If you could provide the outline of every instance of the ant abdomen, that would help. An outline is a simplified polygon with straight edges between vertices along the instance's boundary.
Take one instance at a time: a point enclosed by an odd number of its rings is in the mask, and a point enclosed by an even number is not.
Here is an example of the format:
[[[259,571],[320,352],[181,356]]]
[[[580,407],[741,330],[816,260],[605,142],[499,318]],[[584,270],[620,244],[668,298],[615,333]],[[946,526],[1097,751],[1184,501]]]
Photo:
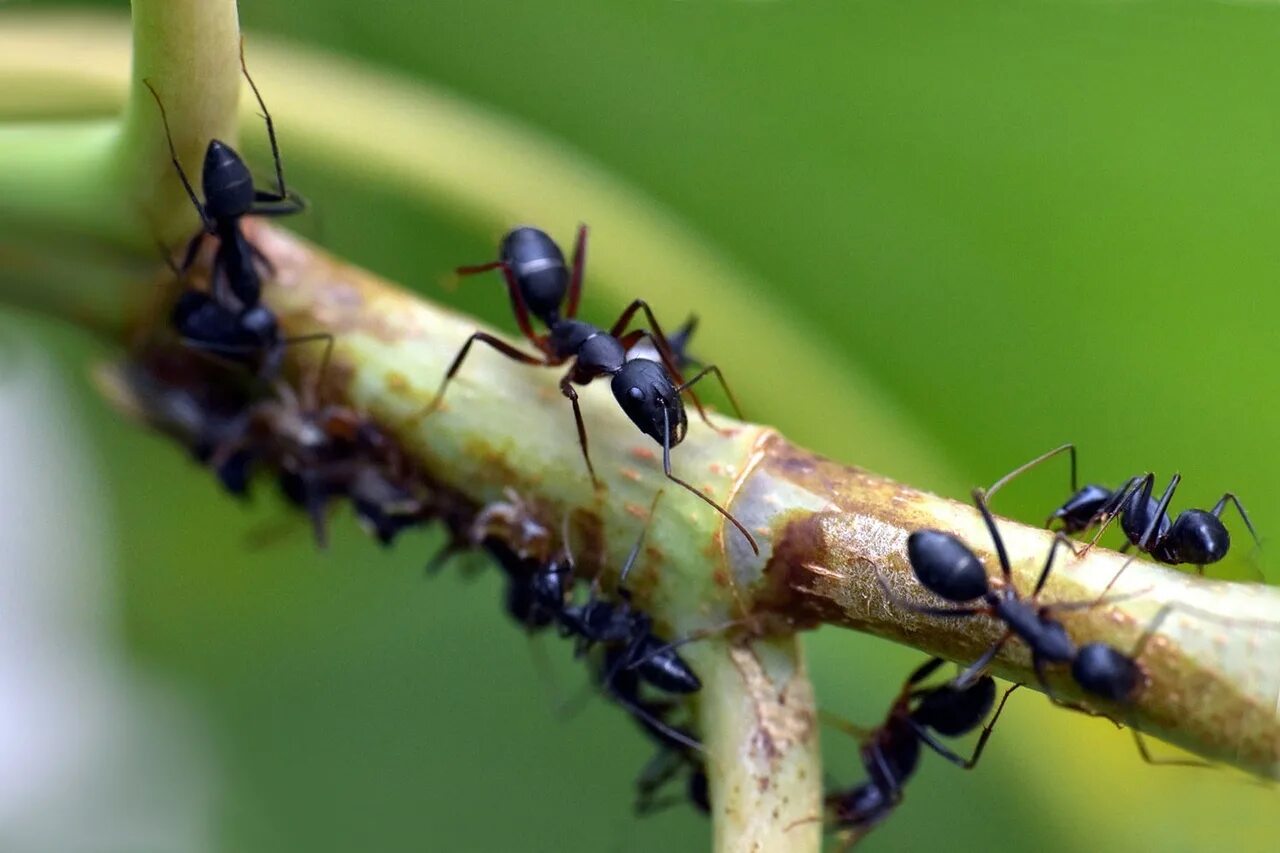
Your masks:
[[[989,591],[989,583],[984,565],[967,546],[952,534],[936,530],[922,530],[911,533],[907,541],[908,558],[916,577],[925,588],[939,596],[953,602],[967,602],[981,597]]]
[[[1103,643],[1090,643],[1079,648],[1071,667],[1073,679],[1088,693],[1115,702],[1126,702],[1141,686],[1142,676],[1138,664],[1132,659],[1113,647]]]
[[[503,238],[500,248],[500,258],[508,266],[520,289],[521,295],[530,313],[550,326],[557,319],[569,285],[569,271],[562,251],[553,239],[540,229],[524,226],[512,230]]]
[[[1166,537],[1158,541],[1159,547],[1152,550],[1152,555],[1159,561],[1172,564],[1188,563],[1202,566],[1217,562],[1224,558],[1229,551],[1230,539],[1229,533],[1219,518],[1206,511],[1191,509],[1181,513],[1173,523]]]
[[[228,145],[216,139],[211,139],[207,147],[202,169],[202,187],[205,197],[205,210],[212,220],[235,219],[248,214],[253,206],[255,197],[252,174],[238,153]]]

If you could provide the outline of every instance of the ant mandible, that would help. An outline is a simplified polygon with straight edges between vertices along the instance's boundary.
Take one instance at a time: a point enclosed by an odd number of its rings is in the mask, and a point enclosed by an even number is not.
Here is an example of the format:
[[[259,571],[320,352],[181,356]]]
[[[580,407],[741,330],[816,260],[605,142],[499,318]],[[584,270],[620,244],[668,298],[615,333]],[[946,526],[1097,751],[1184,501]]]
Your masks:
[[[1166,511],[1182,475],[1175,473],[1158,501],[1153,497],[1155,475],[1151,473],[1131,478],[1114,491],[1094,483],[1077,488],[1077,461],[1075,445],[1067,443],[1020,466],[996,482],[986,493],[988,499],[998,490],[1023,473],[1064,452],[1069,453],[1072,496],[1046,520],[1046,528],[1059,520],[1061,531],[1069,535],[1099,527],[1085,551],[1096,543],[1113,519],[1118,516],[1127,540],[1122,552],[1133,546],[1159,562],[1170,565],[1194,564],[1201,575],[1205,566],[1218,562],[1228,554],[1231,538],[1220,517],[1229,501],[1235,506],[1256,543],[1261,543],[1247,512],[1235,494],[1228,492],[1208,511],[1197,509],[1185,509],[1171,522]]]
[[[532,356],[481,330],[472,334],[457,353],[430,404],[417,417],[427,417],[439,408],[449,385],[475,342],[485,343],[509,359],[532,366],[570,366],[558,385],[572,405],[581,451],[595,487],[601,487],[588,451],[588,440],[575,385],[585,386],[597,378],[611,376],[611,389],[618,404],[636,426],[663,448],[663,475],[714,508],[738,529],[758,556],[759,545],[745,526],[722,505],[671,472],[670,449],[682,442],[687,430],[687,419],[681,394],[688,391],[703,421],[712,426],[692,386],[712,373],[720,382],[736,412],[741,416],[737,402],[717,365],[707,365],[686,382],[672,356],[671,347],[649,305],[642,299],[634,300],[607,331],[576,319],[586,253],[587,227],[579,226],[571,269],[566,267],[562,251],[546,233],[531,227],[516,228],[502,239],[499,261],[457,269],[458,275],[469,275],[496,269],[502,272],[520,331],[540,352]],[[655,344],[661,361],[641,357],[626,360],[626,352],[646,336]],[[650,328],[625,331],[637,311],[643,311]],[[533,329],[531,315],[546,325],[548,332],[539,336]]]
[[[170,320],[180,337],[191,346],[246,363],[265,353],[262,372],[274,375],[283,346],[328,338],[324,334],[282,339],[274,313],[260,304],[262,283],[257,264],[271,270],[271,262],[240,230],[243,216],[282,216],[299,212],[306,207],[302,199],[286,187],[273,121],[245,63],[242,43],[240,53],[241,68],[263,113],[272,152],[277,186],[274,192],[256,189],[249,168],[235,150],[218,139],[209,140],[202,167],[201,184],[205,200],[201,203],[178,158],[162,98],[149,81],[143,81],[153,96],[160,111],[172,163],[187,195],[200,217],[202,229],[189,240],[181,264],[174,268],[180,277],[188,271],[206,237],[217,237],[218,243],[211,271],[209,293],[186,288],[174,305]]]
[[[918,687],[945,662],[939,658],[932,658],[914,670],[905,682],[882,724],[873,730],[867,731],[826,714],[827,721],[861,740],[861,760],[868,777],[866,781],[843,791],[832,792],[825,799],[835,829],[848,833],[843,849],[848,849],[892,813],[902,800],[906,783],[917,768],[922,744],[955,765],[967,770],[976,766],[1010,695],[1019,685],[1008,688],[990,721],[984,726],[971,756],[964,758],[939,741],[935,735],[958,737],[970,733],[982,725],[994,705],[995,685],[992,677],[984,675],[961,688],[952,682],[930,687]]]

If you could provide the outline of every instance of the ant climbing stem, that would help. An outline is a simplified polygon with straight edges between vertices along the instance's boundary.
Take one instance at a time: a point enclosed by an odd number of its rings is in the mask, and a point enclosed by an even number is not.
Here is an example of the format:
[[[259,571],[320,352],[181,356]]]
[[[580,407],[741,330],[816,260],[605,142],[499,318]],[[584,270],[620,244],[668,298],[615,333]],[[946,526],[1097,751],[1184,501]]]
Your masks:
[[[1130,478],[1116,491],[1093,483],[1078,489],[1076,477],[1076,451],[1073,444],[1064,444],[1026,463],[998,480],[987,492],[988,497],[1016,477],[1061,453],[1070,451],[1072,496],[1050,515],[1045,526],[1061,521],[1061,531],[1067,534],[1081,533],[1096,526],[1094,534],[1077,556],[1081,556],[1091,550],[1114,520],[1118,517],[1127,540],[1122,551],[1135,547],[1159,562],[1172,565],[1194,564],[1202,575],[1204,566],[1224,559],[1230,547],[1230,535],[1220,518],[1228,502],[1234,505],[1257,545],[1261,547],[1261,541],[1245,508],[1234,493],[1227,491],[1211,510],[1187,509],[1170,522],[1167,509],[1182,476],[1176,473],[1158,500],[1153,497],[1155,475],[1151,472]]]
[[[847,789],[834,791],[824,799],[832,818],[833,828],[846,834],[844,849],[849,848],[889,816],[902,801],[907,783],[917,770],[922,745],[963,770],[973,769],[979,762],[1009,698],[1019,685],[1011,685],[995,707],[995,681],[987,674],[966,685],[953,681],[931,686],[919,686],[945,662],[935,656],[914,669],[903,684],[882,723],[874,729],[865,729],[822,711],[823,719],[860,741],[860,757],[867,780]],[[938,737],[960,737],[979,728],[983,727],[971,755],[966,758],[945,745]],[[821,820],[821,816],[794,821],[788,828]]]
[[[689,425],[681,395],[688,391],[705,422],[714,429],[692,387],[708,375],[715,374],[737,410],[737,402],[717,365],[707,365],[690,381],[683,380],[658,321],[645,300],[634,299],[607,331],[575,318],[586,249],[586,227],[580,227],[572,271],[567,270],[561,250],[545,232],[526,227],[513,230],[503,240],[498,261],[457,270],[463,275],[498,269],[503,271],[521,332],[537,348],[539,355],[529,354],[487,332],[476,331],[461,345],[431,401],[407,421],[410,426],[439,410],[447,390],[476,341],[487,345],[505,358],[529,366],[568,367],[559,382],[560,392],[570,401],[582,457],[597,491],[603,487],[590,456],[588,435],[576,387],[607,376],[616,402],[634,425],[663,448],[663,472],[665,477],[707,503],[737,528],[757,556],[760,552],[758,543],[745,526],[723,506],[672,472],[670,450],[684,440]],[[654,343],[661,359],[627,358],[626,351],[646,335]],[[631,320],[638,311],[643,311],[650,328],[626,330]],[[530,315],[549,327],[544,336],[533,332]]]

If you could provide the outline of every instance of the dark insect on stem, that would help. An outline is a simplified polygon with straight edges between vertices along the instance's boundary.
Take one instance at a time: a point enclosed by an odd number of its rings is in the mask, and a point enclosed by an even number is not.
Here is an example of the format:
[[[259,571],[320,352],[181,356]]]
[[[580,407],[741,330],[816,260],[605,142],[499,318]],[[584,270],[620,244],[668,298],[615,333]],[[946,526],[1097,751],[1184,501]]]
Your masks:
[[[218,239],[210,272],[208,292],[184,288],[170,314],[170,324],[185,344],[228,361],[252,365],[263,375],[274,376],[278,370],[284,347],[332,337],[324,333],[282,339],[275,315],[260,303],[262,287],[260,268],[271,271],[270,261],[241,231],[243,216],[284,216],[302,211],[305,201],[286,187],[273,121],[245,64],[242,45],[240,56],[241,68],[261,108],[271,146],[277,187],[270,191],[256,189],[249,167],[232,147],[217,139],[209,140],[202,165],[201,185],[204,201],[200,200],[178,157],[162,98],[149,81],[144,81],[159,109],[173,166],[203,226],[188,242],[181,263],[172,267],[180,280],[187,276],[207,236]]]
[[[1210,510],[1186,509],[1171,521],[1168,515],[1168,506],[1182,477],[1175,473],[1158,501],[1153,495],[1155,475],[1151,473],[1132,477],[1115,491],[1094,483],[1078,488],[1076,449],[1073,444],[1064,444],[1026,463],[998,480],[986,493],[988,498],[1021,474],[1064,452],[1070,454],[1071,496],[1048,517],[1046,528],[1058,521],[1061,531],[1069,535],[1098,528],[1084,551],[1095,545],[1112,521],[1118,518],[1127,540],[1122,552],[1134,547],[1160,562],[1171,565],[1192,564],[1201,575],[1205,566],[1223,560],[1230,547],[1230,536],[1220,517],[1229,502],[1234,506],[1259,547],[1261,542],[1247,512],[1235,494],[1228,492]]]
[[[1147,681],[1139,659],[1167,614],[1182,605],[1165,604],[1128,654],[1106,643],[1092,643],[1077,648],[1057,614],[1089,610],[1146,592],[1107,595],[1134,558],[1127,561],[1095,599],[1041,604],[1037,601],[1050,576],[1059,547],[1071,541],[1058,531],[1030,596],[1023,598],[1016,589],[1008,555],[982,490],[974,490],[973,497],[990,534],[999,563],[1003,583],[993,589],[982,561],[956,536],[939,530],[916,531],[907,538],[908,559],[917,580],[929,591],[958,606],[924,606],[902,599],[889,587],[883,576],[877,575],[886,597],[902,608],[921,614],[946,618],[966,618],[984,614],[1004,624],[1004,633],[952,683],[962,689],[980,678],[1006,643],[1016,636],[1030,649],[1036,680],[1054,704],[1092,714],[1086,707],[1059,699],[1046,675],[1049,666],[1066,666],[1077,685],[1090,697],[1124,706],[1131,705]],[[1132,718],[1128,719],[1142,757],[1151,763],[1202,764],[1202,762],[1152,761]],[[1193,611],[1216,621],[1240,625],[1239,620],[1228,620],[1198,611]],[[1276,629],[1280,626],[1251,622],[1259,627]]]
[[[830,827],[844,834],[843,850],[850,848],[892,813],[902,801],[906,783],[917,769],[922,745],[963,769],[973,769],[980,759],[1007,700],[1018,684],[1007,689],[994,715],[983,728],[971,756],[965,758],[941,742],[937,737],[960,737],[977,729],[993,710],[996,689],[993,679],[985,674],[962,686],[954,682],[928,687],[919,686],[945,662],[934,657],[911,672],[881,725],[868,731],[825,713],[825,720],[861,741],[860,757],[868,778],[855,786],[830,793],[825,799]],[[821,818],[810,818],[793,825]]]
[[[519,329],[538,351],[537,355],[528,354],[485,332],[474,332],[462,346],[447,371],[432,402],[414,419],[428,416],[440,407],[447,389],[476,341],[488,345],[509,360],[532,366],[570,366],[560,381],[560,391],[571,403],[583,458],[596,488],[601,488],[588,448],[588,437],[575,388],[602,377],[611,376],[611,389],[618,404],[637,427],[662,447],[663,475],[714,508],[740,531],[756,555],[760,546],[745,526],[724,507],[671,471],[670,450],[686,438],[687,419],[681,395],[687,391],[704,422],[714,428],[692,387],[711,374],[719,380],[736,412],[741,416],[737,402],[717,366],[708,364],[686,382],[668,340],[647,302],[634,299],[607,331],[575,318],[581,294],[587,239],[586,225],[579,228],[571,267],[566,265],[563,253],[546,233],[531,227],[516,228],[503,238],[498,261],[457,269],[459,275],[470,275],[497,269],[503,274]],[[626,358],[626,352],[645,338],[654,344],[660,359]],[[637,312],[643,312],[649,329],[627,330]],[[534,331],[532,320],[537,319],[548,329],[544,335]]]

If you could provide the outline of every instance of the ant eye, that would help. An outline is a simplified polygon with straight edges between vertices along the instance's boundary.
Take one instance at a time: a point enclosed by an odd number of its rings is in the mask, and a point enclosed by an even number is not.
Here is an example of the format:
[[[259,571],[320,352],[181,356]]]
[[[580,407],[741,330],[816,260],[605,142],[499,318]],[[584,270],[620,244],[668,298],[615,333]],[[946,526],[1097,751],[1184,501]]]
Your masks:
[[[633,386],[628,391],[628,395],[633,399],[638,401],[644,399],[644,393],[641,388]]]

